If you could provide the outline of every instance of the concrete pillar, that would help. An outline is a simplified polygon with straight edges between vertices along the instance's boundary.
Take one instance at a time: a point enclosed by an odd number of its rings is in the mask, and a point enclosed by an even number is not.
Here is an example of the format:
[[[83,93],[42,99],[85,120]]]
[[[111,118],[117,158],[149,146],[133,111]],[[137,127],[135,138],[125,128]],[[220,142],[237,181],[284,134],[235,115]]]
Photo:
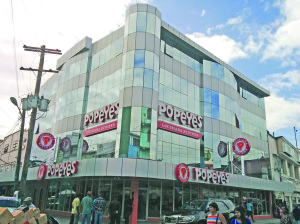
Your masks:
[[[132,213],[130,217],[129,222],[131,224],[137,224],[137,220],[138,206],[139,187],[139,180],[136,178],[132,178],[131,181],[131,192],[134,192],[133,209]],[[131,197],[133,195],[130,195],[130,199]]]
[[[291,177],[295,178],[295,175],[294,164],[291,164],[291,168],[290,173],[291,173]]]
[[[288,173],[288,162],[285,160],[284,159],[283,166],[283,171],[286,176]]]

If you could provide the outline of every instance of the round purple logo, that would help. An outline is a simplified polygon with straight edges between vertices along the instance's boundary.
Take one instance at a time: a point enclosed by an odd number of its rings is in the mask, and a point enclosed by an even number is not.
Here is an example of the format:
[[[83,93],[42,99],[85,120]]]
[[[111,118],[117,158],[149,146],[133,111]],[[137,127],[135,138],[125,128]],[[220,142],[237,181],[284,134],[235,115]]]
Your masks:
[[[220,142],[218,146],[218,152],[219,156],[223,158],[223,157],[227,156],[227,144],[225,142],[221,141]]]
[[[63,138],[60,144],[60,149],[64,152],[68,152],[71,148],[71,141],[69,137],[64,137],[66,138]]]
[[[190,172],[188,167],[185,163],[181,163],[176,166],[175,174],[178,180],[182,182],[182,183],[186,183],[188,181],[190,176]]]
[[[245,155],[249,152],[251,147],[249,142],[247,142],[249,141],[243,138],[238,138],[233,142],[232,146],[233,152],[238,155]]]

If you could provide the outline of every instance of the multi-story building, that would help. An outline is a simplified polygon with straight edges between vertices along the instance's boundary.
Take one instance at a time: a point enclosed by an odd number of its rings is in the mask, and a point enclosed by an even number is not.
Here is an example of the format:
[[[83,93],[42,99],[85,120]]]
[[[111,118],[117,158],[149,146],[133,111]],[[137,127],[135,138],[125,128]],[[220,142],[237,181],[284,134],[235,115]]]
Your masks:
[[[290,211],[297,205],[300,203],[300,153],[299,149],[295,147],[287,140],[283,136],[276,137],[272,136],[269,132],[268,137],[270,152],[271,170],[272,180],[284,182],[292,184],[294,189],[292,193],[285,193],[280,191],[278,192],[274,192],[274,194],[277,204],[282,204],[282,202],[286,202],[288,206]]]
[[[7,177],[14,178],[14,174],[12,177],[12,173],[15,172],[16,165],[18,152],[19,140],[20,134],[20,130],[19,130],[5,137],[3,141],[0,145],[0,175],[2,178]],[[0,195],[12,195],[13,193],[13,188],[11,187],[11,183],[0,183]],[[23,134],[22,154],[21,155],[21,165],[23,164],[24,160],[26,146],[27,142],[28,132],[26,129]]]
[[[271,216],[271,191],[293,192],[290,183],[274,183],[267,174],[269,159],[264,102],[264,97],[269,96],[269,92],[191,40],[161,19],[161,13],[155,7],[144,4],[137,4],[128,8],[126,12],[125,25],[103,38],[94,42],[87,36],[64,54],[57,62],[58,74],[54,74],[41,88],[44,97],[51,100],[47,117],[38,121],[39,131],[53,134],[56,139],[54,158],[56,165],[50,165],[29,169],[28,180],[34,198],[47,198],[35,203],[47,212],[70,212],[72,200],[76,191],[84,194],[90,189],[94,195],[101,194],[108,202],[115,193],[124,207],[124,198],[134,192],[134,208],[132,219],[134,224],[139,220],[158,221],[162,211],[171,211],[178,208],[186,201],[192,198],[229,198],[236,204],[250,200],[254,203],[254,213],[257,218]],[[231,149],[233,143],[238,137],[249,140],[235,145],[241,151],[251,148],[247,155],[237,156]],[[38,150],[35,144],[33,149]]]

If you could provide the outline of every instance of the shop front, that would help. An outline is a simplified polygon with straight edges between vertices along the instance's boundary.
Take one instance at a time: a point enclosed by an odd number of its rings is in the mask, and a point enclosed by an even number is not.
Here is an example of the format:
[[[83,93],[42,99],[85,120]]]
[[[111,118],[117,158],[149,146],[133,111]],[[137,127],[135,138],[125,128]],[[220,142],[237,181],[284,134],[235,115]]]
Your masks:
[[[81,197],[85,196],[87,191],[91,191],[94,198],[101,196],[107,201],[107,205],[112,200],[113,196],[117,196],[122,205],[122,211],[121,216],[123,219],[125,198],[130,196],[134,191],[133,213],[131,218],[134,224],[139,221],[158,222],[162,212],[178,210],[182,204],[191,199],[200,198],[215,198],[230,199],[237,207],[241,202],[245,204],[249,199],[253,205],[255,218],[271,218],[272,196],[272,191],[290,191],[291,186],[286,183],[274,183],[273,181],[220,172],[187,166],[187,170],[178,174],[178,164],[172,164],[163,162],[140,159],[118,158],[120,159],[104,158],[98,158],[96,159],[87,159],[78,163],[77,168],[77,172],[71,175],[51,175],[51,171],[47,174],[39,181],[37,178],[40,172],[38,168],[32,168],[29,172],[29,182],[28,187],[33,189],[32,193],[35,203],[45,212],[51,214],[70,215],[72,203],[76,193],[80,193]],[[105,220],[108,220],[108,211],[105,211]]]

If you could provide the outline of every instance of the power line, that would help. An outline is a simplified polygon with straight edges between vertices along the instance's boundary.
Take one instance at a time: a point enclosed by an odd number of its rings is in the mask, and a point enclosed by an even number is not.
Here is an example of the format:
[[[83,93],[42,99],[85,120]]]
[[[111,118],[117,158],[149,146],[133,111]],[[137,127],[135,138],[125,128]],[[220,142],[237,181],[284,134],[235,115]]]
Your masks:
[[[13,42],[14,58],[15,69],[17,84],[17,88],[18,98],[19,96],[19,88],[18,73],[17,65],[16,52],[15,36],[14,24],[13,9],[13,5],[12,0],[11,1],[11,11],[12,17],[13,33]]]

